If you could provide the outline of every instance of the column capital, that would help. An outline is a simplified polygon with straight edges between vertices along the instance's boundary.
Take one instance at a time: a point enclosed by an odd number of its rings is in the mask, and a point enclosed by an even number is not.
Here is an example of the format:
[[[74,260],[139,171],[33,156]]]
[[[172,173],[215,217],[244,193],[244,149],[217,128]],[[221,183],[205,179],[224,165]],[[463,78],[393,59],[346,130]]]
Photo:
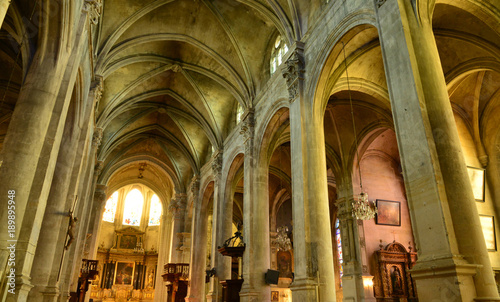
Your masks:
[[[96,202],[99,204],[100,204],[104,202],[106,198],[106,194],[105,192],[107,188],[107,186],[97,184],[94,193],[94,202]]]
[[[104,88],[104,81],[102,76],[96,75],[94,80],[91,85],[90,90],[90,94],[89,98],[92,100],[94,108],[94,119],[97,120],[97,116],[99,104],[100,100],[101,100]]]
[[[304,46],[301,42],[296,42],[295,48],[289,58],[286,60],[285,65],[282,69],[283,76],[286,80],[289,94],[289,101],[293,102],[301,95],[304,77],[305,69],[305,65],[303,53]]]
[[[192,194],[194,199],[196,199],[199,194],[200,186],[200,176],[198,175],[194,175],[191,181],[190,186],[190,190]]]
[[[94,176],[97,177],[100,175],[104,167],[104,162],[102,161],[97,161],[94,167]]]
[[[174,219],[180,219],[184,213],[184,211],[186,207],[187,195],[184,193],[176,193],[172,199],[169,206],[169,210],[173,213]]]
[[[98,128],[100,127],[96,128],[95,127],[92,139],[92,146],[97,150],[100,146],[102,142],[103,132],[103,128]]]
[[[245,146],[245,154],[247,155],[251,153],[253,145],[254,132],[255,126],[254,109],[252,108],[247,111],[241,123],[240,133],[243,137]]]
[[[222,151],[219,150],[214,156],[214,157],[212,161],[212,171],[216,181],[220,180],[222,173],[222,169],[223,155]]]
[[[83,11],[88,13],[89,18],[92,25],[97,25],[99,21],[99,17],[101,16],[102,10],[102,0],[85,0],[83,8]]]

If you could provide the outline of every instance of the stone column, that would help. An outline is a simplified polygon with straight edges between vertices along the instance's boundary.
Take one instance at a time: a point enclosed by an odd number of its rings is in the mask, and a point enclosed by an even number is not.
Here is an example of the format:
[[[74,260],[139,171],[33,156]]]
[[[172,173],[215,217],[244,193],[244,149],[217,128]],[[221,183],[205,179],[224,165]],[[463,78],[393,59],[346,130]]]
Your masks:
[[[253,110],[250,110],[243,118],[241,129],[240,133],[243,135],[245,147],[244,162],[244,190],[243,213],[243,223],[244,231],[243,240],[246,245],[245,251],[243,257],[243,277],[244,281],[240,293],[240,299],[242,302],[249,301],[270,301],[270,287],[265,282],[265,274],[270,267],[269,215],[269,199],[267,194],[268,190],[267,169],[261,169],[260,173],[257,172],[257,160],[255,156],[254,137],[254,129],[255,123]],[[258,194],[260,192],[264,194]]]
[[[160,241],[160,245],[158,249],[158,262],[156,278],[156,283],[154,297],[154,302],[162,302],[167,301],[168,291],[162,276],[164,273],[164,266],[168,261],[170,253],[171,229],[172,219],[169,218],[170,214],[167,214],[165,210],[161,218]]]
[[[176,193],[170,204],[169,209],[172,213],[172,243],[170,252],[169,263],[182,263],[182,254],[181,250],[182,246],[182,237],[183,221],[186,207],[187,197],[186,193]]]
[[[88,161],[89,165],[93,166],[93,177],[92,177],[86,181],[90,186],[90,192],[94,192],[90,196],[86,196],[90,203],[92,209],[90,213],[87,227],[89,236],[91,236],[87,245],[86,243],[83,253],[89,259],[95,259],[96,254],[97,252],[98,240],[97,236],[101,225],[100,220],[101,211],[105,204],[107,186],[98,183],[98,179],[104,167],[104,161],[96,161],[96,155],[102,142],[103,132],[103,128],[93,128],[92,138]],[[95,108],[97,108],[103,93],[103,78],[100,76],[96,76],[96,80],[92,82],[88,98],[92,101],[92,111],[94,120],[93,124],[95,124]]]
[[[71,42],[70,53],[65,51],[56,56],[45,56],[46,53],[55,53],[62,38],[49,35],[49,40],[44,51],[38,51],[34,57],[21,89],[4,142],[1,156],[3,163],[0,169],[0,192],[3,196],[1,206],[6,209],[7,205],[7,192],[15,190],[16,219],[15,217],[16,232],[10,238],[6,223],[0,223],[0,284],[5,280],[4,270],[9,253],[6,245],[16,243],[16,300],[23,301],[27,299],[28,293],[32,286],[30,282],[30,274],[43,218],[64,128],[65,121],[71,97],[71,90],[75,82],[78,64],[84,49],[82,45],[85,30],[81,22],[77,26],[75,40]],[[2,210],[0,214],[0,221],[7,222],[7,210]],[[47,18],[55,21],[57,12],[49,12]],[[9,242],[6,240],[18,240]]]
[[[343,279],[342,277],[343,297],[348,301],[364,301],[363,270],[363,262],[361,250],[358,223],[357,219],[352,215],[352,205],[354,201],[353,195],[352,182],[350,171],[348,171],[349,175],[343,175],[342,180],[338,182],[338,198],[336,202],[338,209],[338,218],[340,222],[340,226],[342,242],[343,262]]]
[[[193,181],[191,188],[193,199],[192,234],[191,239],[191,254],[190,261],[189,284],[188,293],[185,302],[200,302],[204,301],[205,289],[205,276],[206,260],[207,238],[207,226],[208,218],[206,206],[201,203],[204,201],[200,199],[199,177],[196,177]]]
[[[78,242],[76,239],[76,243],[71,245],[70,248],[70,252],[67,253],[68,257],[65,257],[62,273],[61,271],[59,286],[61,290],[59,301],[67,301],[70,296],[70,285],[74,285],[76,289],[80,266],[76,266],[76,263],[80,264],[82,258],[79,252],[75,253],[71,252]],[[80,172],[78,188],[77,194],[81,204],[82,202],[89,204],[89,196],[92,195],[90,191],[94,169],[94,162],[93,157],[91,157],[90,147],[86,147],[86,157],[84,166],[84,170]],[[77,225],[81,226],[86,224],[86,215],[79,215],[81,219]],[[90,137],[91,132],[87,132],[86,137]]]
[[[79,175],[82,171],[82,165],[89,123],[79,127],[78,119],[88,120],[91,112],[91,101],[84,109],[81,116],[68,116],[66,123],[60,150],[53,179],[41,228],[39,239],[43,244],[37,246],[36,252],[31,272],[33,288],[30,292],[29,301],[56,301],[59,295],[59,289],[58,285],[62,268],[62,259],[66,253],[65,245],[67,240],[70,215],[76,217],[75,209],[77,200],[76,192]],[[73,236],[76,236],[76,229],[72,228]],[[76,98],[72,106],[78,106]]]
[[[102,210],[105,205],[107,196],[106,194],[107,186],[100,184],[95,184],[94,194],[91,197],[91,205],[92,213],[91,211],[88,227],[88,233],[93,237],[90,243],[86,248],[83,253],[87,255],[88,259],[95,259],[97,253],[97,249],[99,245],[98,239],[98,235],[100,230],[101,222],[101,216]],[[103,163],[99,161],[94,170],[94,176],[99,175],[102,170],[100,163]]]
[[[213,219],[212,238],[211,263],[210,267],[216,269],[216,275],[211,278],[209,292],[207,295],[207,302],[213,302],[218,301],[221,297],[221,287],[219,281],[229,279],[230,272],[229,257],[222,256],[218,251],[218,246],[222,246],[223,242],[231,236],[231,228],[227,226],[227,220],[231,221],[232,217],[232,212],[228,213],[223,199],[222,168],[222,152],[220,151],[213,157],[212,170],[214,176]]]
[[[390,0],[377,2],[377,13],[382,51],[399,148],[402,160],[406,189],[419,258],[411,273],[416,281],[419,299],[423,301],[431,301],[437,297],[447,301],[495,301],[499,300],[490,262],[482,234],[482,230],[457,132],[439,56],[432,30],[431,21],[424,10],[416,12],[410,2],[401,0]]]
[[[293,301],[335,301],[335,282],[328,199],[326,169],[326,160],[322,120],[314,119],[311,101],[305,99],[303,92],[304,72],[303,45],[297,41],[292,50],[292,55],[286,62],[286,66],[283,70],[283,75],[286,79],[290,97],[290,119],[292,186],[292,200],[294,228],[293,233],[294,241],[295,279],[291,286]]]

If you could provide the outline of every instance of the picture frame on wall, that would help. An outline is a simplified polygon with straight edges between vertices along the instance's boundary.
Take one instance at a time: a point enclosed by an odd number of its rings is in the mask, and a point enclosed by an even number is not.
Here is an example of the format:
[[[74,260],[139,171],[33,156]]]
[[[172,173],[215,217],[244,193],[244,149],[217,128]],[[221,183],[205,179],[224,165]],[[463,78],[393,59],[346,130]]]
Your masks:
[[[135,263],[133,262],[117,262],[116,267],[114,284],[117,285],[132,285],[134,275]]]
[[[484,183],[485,185],[485,171],[483,168],[479,168],[473,167],[468,166],[467,168],[469,176],[470,181],[472,186],[474,197],[476,201],[484,202],[485,200],[484,196],[485,188]]]
[[[401,226],[401,205],[400,201],[395,201],[383,200],[377,199],[376,201],[378,212],[376,215],[376,224],[380,225],[397,226]]]
[[[279,291],[271,291],[271,301],[279,301]]]
[[[478,215],[480,216],[480,220],[486,245],[488,251],[496,251],[497,249],[496,240],[496,236],[494,218],[493,216],[485,215]]]

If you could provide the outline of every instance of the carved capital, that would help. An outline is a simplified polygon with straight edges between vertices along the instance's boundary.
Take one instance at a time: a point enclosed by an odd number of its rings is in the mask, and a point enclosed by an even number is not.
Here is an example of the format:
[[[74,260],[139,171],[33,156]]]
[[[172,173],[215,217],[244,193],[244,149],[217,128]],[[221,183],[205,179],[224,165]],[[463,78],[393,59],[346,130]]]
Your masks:
[[[352,203],[353,199],[349,198],[339,198],[335,203],[338,209],[338,218],[341,220],[352,219]]]
[[[94,167],[94,176],[97,177],[101,174],[102,171],[104,166],[104,162],[102,161],[97,161]]]
[[[285,62],[285,66],[282,70],[283,76],[286,80],[288,88],[290,102],[293,102],[298,96],[299,98],[300,91],[304,77],[304,71],[305,73],[303,55],[299,49],[295,49],[289,59]]]
[[[91,98],[94,103],[94,118],[97,120],[98,113],[99,103],[102,97],[104,87],[103,78],[102,76],[96,76],[96,80],[92,82],[90,91],[91,95]]]
[[[104,191],[96,190],[94,193],[94,201],[99,204],[104,202],[106,198],[106,195]]]
[[[106,195],[105,190],[106,192],[107,187],[104,185],[97,184],[94,193],[94,202],[97,204],[102,204],[106,199]]]
[[[92,142],[93,147],[97,150],[101,144],[103,135],[103,129],[101,128],[95,128],[93,135]]]
[[[240,134],[243,136],[245,145],[245,154],[249,154],[251,150],[252,146],[252,141],[254,137],[255,120],[254,115],[254,110],[250,109],[246,115],[241,123]]]
[[[219,180],[220,180],[222,173],[222,160],[223,162],[222,152],[218,152],[213,159],[212,164],[212,170],[214,177],[215,175],[216,181]]]
[[[95,79],[96,80],[92,82],[91,87],[91,92],[93,93],[94,97],[94,101],[99,102],[102,96],[103,91],[104,87],[104,81],[102,76],[96,76]]]
[[[96,25],[97,25],[99,21],[99,17],[101,16],[102,12],[102,0],[85,0],[83,8],[84,11],[87,12],[90,20],[91,24]]]
[[[187,195],[182,193],[178,193],[176,194],[175,194],[170,203],[169,208],[169,209],[172,213],[174,217],[174,219],[181,219],[183,215],[187,205]]]
[[[195,175],[191,181],[190,190],[194,198],[195,199],[196,199],[199,193],[200,187],[200,177],[197,175]]]

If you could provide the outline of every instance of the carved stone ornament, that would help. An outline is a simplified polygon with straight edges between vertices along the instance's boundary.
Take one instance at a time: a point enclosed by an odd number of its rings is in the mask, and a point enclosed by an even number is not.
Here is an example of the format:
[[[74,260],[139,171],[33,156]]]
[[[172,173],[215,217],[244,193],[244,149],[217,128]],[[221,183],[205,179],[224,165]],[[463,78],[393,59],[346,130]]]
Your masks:
[[[86,12],[88,12],[91,24],[96,25],[97,25],[99,21],[99,17],[101,16],[102,12],[102,0],[85,0],[83,10]]]
[[[98,113],[99,103],[102,97],[104,86],[103,81],[103,77],[101,76],[96,76],[96,80],[92,83],[90,93],[91,91],[91,96],[93,97],[94,107],[94,118],[97,120]]]
[[[93,148],[94,146],[96,150],[98,149],[102,142],[103,133],[103,129],[101,128],[96,128],[94,131],[92,141]]]
[[[104,202],[106,198],[106,195],[104,191],[100,190],[96,190],[94,193],[94,199],[97,204],[100,204]]]
[[[104,162],[102,161],[97,161],[97,162],[94,167],[94,176],[98,177],[101,173],[104,167]]]
[[[288,88],[290,102],[293,102],[299,95],[299,87],[300,83],[304,78],[304,63],[303,58],[299,51],[295,50],[290,57],[285,63],[285,67],[282,70],[283,76],[286,80]]]
[[[185,207],[186,209],[186,204],[187,198],[186,194],[175,194],[175,196],[171,201],[169,206],[169,210],[173,213],[175,219],[179,219],[182,217]]]
[[[200,177],[197,175],[195,175],[192,180],[191,182],[190,189],[193,196],[195,198],[198,196],[200,187]]]
[[[252,108],[245,117],[245,118],[241,124],[240,133],[244,137],[245,149],[245,153],[248,154],[250,153],[252,146],[252,140],[254,136],[255,121],[254,116],[254,111]]]
[[[220,179],[222,172],[222,152],[219,152],[214,158],[212,162],[212,171],[216,179]]]
[[[172,71],[176,73],[180,72],[182,71],[182,67],[181,66],[177,64],[173,64],[171,68]]]

